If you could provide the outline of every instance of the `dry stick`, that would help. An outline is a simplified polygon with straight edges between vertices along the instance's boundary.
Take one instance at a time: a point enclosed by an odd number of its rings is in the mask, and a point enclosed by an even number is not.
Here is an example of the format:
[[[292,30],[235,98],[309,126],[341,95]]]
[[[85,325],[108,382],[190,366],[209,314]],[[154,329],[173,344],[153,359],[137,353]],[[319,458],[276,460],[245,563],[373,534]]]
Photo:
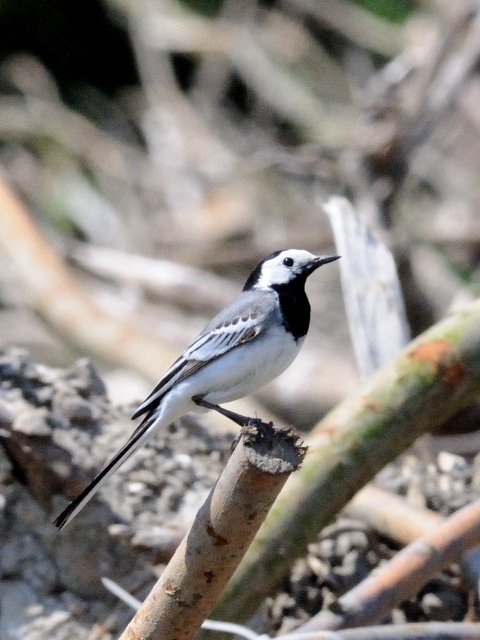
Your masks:
[[[239,289],[231,281],[204,270],[166,260],[155,259],[110,248],[96,246],[78,242],[73,247],[70,254],[78,264],[96,275],[101,275],[122,282],[132,283],[177,304],[200,311],[217,312],[237,295]]]
[[[289,0],[286,5],[294,8],[296,13],[304,14],[312,17],[322,24],[327,24],[329,28],[342,34],[362,48],[391,57],[402,52],[405,39],[400,28],[389,21],[381,18],[353,3],[342,0],[324,0],[320,3],[313,0]]]
[[[279,431],[263,423],[261,427],[251,426],[242,431],[242,437],[214,488],[198,513],[190,530],[185,537],[159,580],[121,637],[124,640],[133,640],[139,638],[143,640],[187,640],[193,636],[209,613],[228,580],[235,570],[289,474],[301,464],[306,449],[296,443],[297,438],[288,430]]]
[[[404,545],[409,544],[421,536],[433,530],[445,521],[445,517],[438,513],[431,510],[412,506],[402,497],[369,484],[356,494],[346,507],[343,513],[349,517],[365,521],[378,532],[393,539]],[[478,548],[462,554],[460,564],[463,571],[472,588],[478,591],[480,575],[480,552]]]
[[[168,348],[131,325],[104,312],[93,304],[32,222],[26,209],[6,183],[0,179],[0,248],[9,257],[12,268],[29,302],[43,317],[71,342],[109,361],[133,367],[151,379],[156,379],[161,371],[167,368],[174,359]]]
[[[480,300],[439,323],[412,342],[395,361],[380,370],[354,393],[326,416],[316,428],[308,441],[309,451],[301,471],[288,482],[213,614],[216,619],[243,621],[253,614],[261,601],[276,588],[294,561],[316,537],[318,533],[377,472],[414,442],[416,438],[468,405],[477,397],[480,390]]]
[[[480,623],[431,622],[418,623],[391,625],[384,625],[345,630],[340,633],[338,640],[477,640],[480,636]],[[320,632],[317,635],[318,640],[329,640],[329,637]],[[314,640],[314,638],[310,637],[309,640]]]
[[[390,250],[379,238],[377,232],[365,223],[366,212],[354,207],[346,198],[332,195],[323,206],[331,224],[335,239],[336,251],[342,256],[340,271],[343,294],[351,338],[362,380],[366,379],[383,365],[393,360],[408,343],[410,339],[410,334],[402,291],[394,258]]]
[[[186,11],[180,12],[179,7],[175,7],[175,15],[165,12],[156,11],[140,18],[139,23],[142,40],[153,50],[168,52],[175,51],[222,54],[227,57],[231,65],[242,78],[263,100],[284,117],[292,120],[298,127],[307,132],[306,138],[337,147],[352,141],[355,132],[351,126],[351,108],[337,102],[335,109],[326,108],[324,102],[303,83],[297,81],[294,75],[284,69],[282,62],[275,59],[272,51],[267,50],[258,34],[263,32],[258,26],[253,30],[224,19],[212,20],[189,15]],[[117,0],[117,3],[124,4],[122,0]]]
[[[334,630],[346,627],[356,627],[374,623],[403,601],[415,595],[421,587],[428,579],[459,558],[462,552],[480,543],[480,499],[459,510],[433,530],[418,539],[400,551],[394,558],[377,569],[374,575],[369,576],[355,587],[336,601],[335,611],[323,610],[295,631],[300,632],[323,630]]]
[[[403,545],[409,544],[419,537],[436,528],[446,520],[443,515],[428,509],[413,506],[403,498],[388,491],[382,490],[372,485],[368,485],[355,495],[343,511],[346,516],[356,519],[365,521],[378,532],[395,540]]]
[[[480,636],[480,623],[456,622],[422,622],[401,624],[372,626],[334,631],[320,631],[297,635],[295,631],[282,637],[285,640],[477,640]],[[104,586],[126,604],[136,610],[141,604],[138,600],[125,591],[117,584],[105,578],[101,578]],[[202,628],[219,631],[224,626],[231,625],[237,629],[223,629],[225,633],[237,633],[239,637],[245,637],[240,630],[246,632],[248,628],[232,623],[224,623],[208,620],[203,623]],[[252,631],[248,630],[254,638],[256,634]],[[260,636],[256,638],[260,640]]]
[[[13,136],[19,139],[42,135],[52,139],[71,153],[79,157],[95,172],[122,181],[128,176],[128,180],[144,188],[151,188],[159,183],[158,170],[145,154],[138,149],[110,135],[79,113],[69,109],[62,103],[45,100],[31,95],[24,97],[2,95],[0,99],[0,135],[3,139],[6,135]]]

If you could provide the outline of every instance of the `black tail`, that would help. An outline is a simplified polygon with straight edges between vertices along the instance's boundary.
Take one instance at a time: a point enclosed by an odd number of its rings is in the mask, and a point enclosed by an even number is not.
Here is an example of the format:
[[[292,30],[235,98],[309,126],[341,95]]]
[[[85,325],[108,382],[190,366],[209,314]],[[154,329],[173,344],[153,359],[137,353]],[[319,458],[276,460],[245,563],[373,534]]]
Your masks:
[[[153,435],[153,431],[149,434],[149,430],[154,423],[153,416],[149,415],[145,419],[139,426],[125,444],[113,457],[88,486],[64,509],[54,521],[54,525],[61,530],[68,522],[72,520],[75,516],[95,494],[98,490],[121,465],[143,444]]]

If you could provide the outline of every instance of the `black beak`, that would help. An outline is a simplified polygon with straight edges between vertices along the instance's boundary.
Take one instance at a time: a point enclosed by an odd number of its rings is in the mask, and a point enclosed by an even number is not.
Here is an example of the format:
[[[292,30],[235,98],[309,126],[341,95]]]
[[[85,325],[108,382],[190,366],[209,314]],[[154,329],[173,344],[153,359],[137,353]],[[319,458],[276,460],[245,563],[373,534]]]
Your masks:
[[[328,263],[338,260],[341,256],[319,256],[315,261],[316,266],[321,266]]]
[[[319,256],[314,260],[309,269],[309,273],[311,273],[322,265],[338,260],[341,256]]]

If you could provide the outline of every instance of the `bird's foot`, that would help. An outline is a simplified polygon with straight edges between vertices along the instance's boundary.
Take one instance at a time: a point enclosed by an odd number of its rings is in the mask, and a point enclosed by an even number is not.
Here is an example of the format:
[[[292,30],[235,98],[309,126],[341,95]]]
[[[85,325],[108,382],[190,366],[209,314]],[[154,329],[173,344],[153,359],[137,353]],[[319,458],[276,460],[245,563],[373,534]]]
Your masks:
[[[234,449],[242,435],[245,435],[248,427],[252,427],[257,430],[258,433],[265,437],[271,433],[273,428],[273,422],[265,423],[259,418],[252,418],[244,416],[207,401],[201,396],[195,396],[191,399],[199,406],[216,411],[230,419],[242,428],[242,432],[236,436],[232,444],[232,450]]]
[[[212,410],[214,410],[228,418],[243,428],[252,423],[257,421],[256,420],[239,414],[207,401],[201,396],[192,396],[192,400],[199,406]]]

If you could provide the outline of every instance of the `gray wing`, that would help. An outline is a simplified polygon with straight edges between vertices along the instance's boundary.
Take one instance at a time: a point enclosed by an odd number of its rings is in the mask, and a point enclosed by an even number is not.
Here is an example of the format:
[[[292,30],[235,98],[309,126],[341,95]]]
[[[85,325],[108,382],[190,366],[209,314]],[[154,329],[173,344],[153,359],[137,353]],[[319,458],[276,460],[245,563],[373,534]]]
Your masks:
[[[273,291],[253,291],[243,292],[216,316],[166,373],[146,399],[132,415],[132,419],[155,409],[164,395],[173,385],[182,381],[233,349],[254,339],[264,331],[268,318],[274,313],[276,300]]]

